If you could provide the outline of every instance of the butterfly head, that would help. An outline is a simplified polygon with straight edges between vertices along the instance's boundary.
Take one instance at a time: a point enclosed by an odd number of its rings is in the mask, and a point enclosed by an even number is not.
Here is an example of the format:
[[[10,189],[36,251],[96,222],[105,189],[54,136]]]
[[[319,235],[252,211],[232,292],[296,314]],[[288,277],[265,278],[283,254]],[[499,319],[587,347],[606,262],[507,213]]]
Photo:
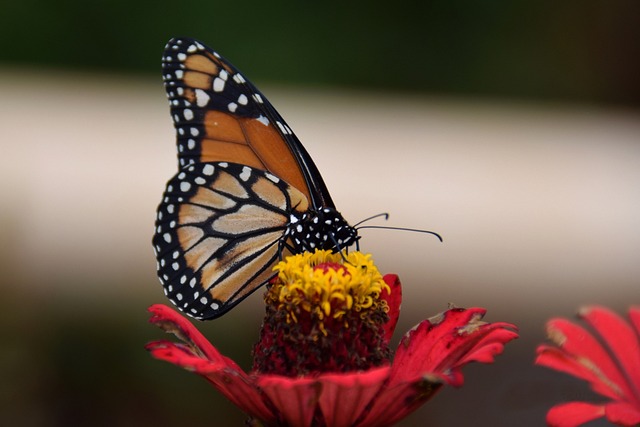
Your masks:
[[[292,218],[288,228],[287,233],[291,240],[295,252],[298,253],[305,251],[313,251],[317,249],[334,250],[340,251],[352,245],[358,241],[359,237],[356,229],[347,223],[340,213],[332,208],[323,208],[319,210],[311,210],[306,213],[300,218]]]

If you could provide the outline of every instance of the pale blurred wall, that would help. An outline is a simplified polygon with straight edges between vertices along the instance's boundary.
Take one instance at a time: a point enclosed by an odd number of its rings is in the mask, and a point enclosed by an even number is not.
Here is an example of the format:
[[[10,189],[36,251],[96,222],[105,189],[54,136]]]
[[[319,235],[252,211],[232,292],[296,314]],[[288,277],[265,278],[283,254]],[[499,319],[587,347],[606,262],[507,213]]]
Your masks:
[[[536,342],[543,339],[543,322],[551,315],[571,316],[582,303],[603,303],[620,310],[632,302],[640,303],[640,185],[640,113],[632,111],[551,105],[509,104],[355,92],[262,88],[308,148],[322,172],[340,210],[352,223],[382,211],[392,214],[387,225],[429,229],[443,234],[444,244],[425,234],[363,229],[362,249],[372,253],[383,271],[399,273],[405,286],[405,310],[399,329],[403,330],[453,303],[460,306],[483,306],[489,309],[488,319],[515,322],[524,334],[493,367],[472,367],[467,386],[460,392],[447,391],[405,423],[419,425],[427,418],[435,425],[463,424],[465,414],[449,410],[458,401],[481,406],[482,425],[540,425],[556,377],[531,366]],[[57,321],[46,314],[62,312],[82,323],[97,312],[119,325],[138,330],[146,328],[144,308],[154,302],[165,302],[155,275],[155,265],[150,244],[155,208],[166,181],[176,168],[173,130],[160,81],[71,74],[55,74],[13,69],[0,72],[0,127],[3,131],[0,161],[1,283],[5,306],[3,316],[27,335]],[[260,297],[256,294],[219,325],[250,328],[249,337],[255,336],[260,317]],[[162,337],[150,327],[128,350],[140,357],[139,366],[155,375],[189,375],[135,354],[146,340]],[[28,346],[7,366],[11,370],[32,348]],[[148,404],[167,416],[174,408],[158,408],[152,398]],[[31,425],[63,425],[43,420]],[[512,403],[515,389],[524,395]],[[252,341],[238,344],[249,350]],[[210,338],[225,341],[224,334]]]

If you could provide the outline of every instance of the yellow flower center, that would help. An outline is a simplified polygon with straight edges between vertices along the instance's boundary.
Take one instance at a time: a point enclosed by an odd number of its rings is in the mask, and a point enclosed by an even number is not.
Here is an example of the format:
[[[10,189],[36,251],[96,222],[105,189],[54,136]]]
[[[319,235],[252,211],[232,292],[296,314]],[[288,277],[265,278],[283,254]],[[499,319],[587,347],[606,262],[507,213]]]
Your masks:
[[[297,321],[296,310],[301,309],[316,316],[322,326],[324,319],[331,318],[339,320],[349,311],[361,312],[382,305],[385,312],[387,311],[386,302],[378,298],[383,290],[390,292],[389,286],[385,283],[380,273],[371,260],[371,255],[358,252],[352,252],[343,256],[326,250],[318,250],[312,254],[308,252],[288,257],[275,266],[274,270],[278,272],[278,278],[271,291],[273,299],[277,297],[278,309],[285,309],[289,315],[288,321]]]

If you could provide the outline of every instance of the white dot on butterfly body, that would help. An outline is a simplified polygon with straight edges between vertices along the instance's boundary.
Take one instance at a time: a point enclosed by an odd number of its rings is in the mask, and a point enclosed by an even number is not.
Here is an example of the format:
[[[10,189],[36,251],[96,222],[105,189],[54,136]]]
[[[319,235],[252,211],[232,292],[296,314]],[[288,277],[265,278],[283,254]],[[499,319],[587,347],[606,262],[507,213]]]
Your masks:
[[[261,115],[261,116],[255,119],[264,125],[267,126],[269,125],[269,121],[267,117]]]
[[[193,111],[190,109],[185,109],[183,112],[184,118],[189,121],[193,119],[194,117]]]
[[[200,177],[196,177],[194,181],[194,182],[199,185],[203,185],[207,182],[206,181],[204,178]]]
[[[237,109],[238,105],[234,102],[230,102],[227,107],[230,112],[235,113]]]
[[[192,289],[195,285],[196,283],[196,279],[195,277],[191,279],[189,283],[190,287],[192,287]]]
[[[186,282],[187,278],[184,274],[182,277],[181,275],[180,282],[182,284],[184,284]]]
[[[172,265],[172,267],[175,271],[179,270],[180,267],[178,262],[174,262]]]
[[[248,99],[245,94],[241,94],[238,98],[238,103],[241,105],[247,105],[248,101]]]
[[[190,127],[190,132],[193,137],[194,135],[194,137],[199,135],[199,130],[197,128],[193,127],[191,129]]]
[[[181,293],[177,293],[176,295],[176,299],[179,301],[181,301],[183,299],[183,295]]]
[[[177,178],[181,180],[183,180],[185,178],[186,174],[184,172],[180,172],[182,173],[178,174]]]
[[[203,296],[200,300],[200,301],[202,304],[206,304],[208,302],[207,298]]]
[[[174,206],[175,205],[171,204],[167,206],[167,211],[169,214],[173,214],[174,212]]]
[[[195,147],[196,143],[194,139],[189,139],[187,142],[187,146],[189,150],[193,150]]]
[[[166,243],[171,243],[171,235],[169,233],[165,233],[163,236],[163,240],[164,239]]]
[[[222,80],[227,81],[228,77],[228,75],[227,71],[223,69],[219,72],[219,76]]]
[[[245,80],[241,74],[237,73],[233,76],[234,81],[236,81],[236,83],[241,84],[245,83]]]
[[[181,70],[176,70],[175,73],[175,77],[178,79],[182,79],[184,75],[184,72]]]
[[[172,255],[173,257],[173,259],[177,259],[179,257],[180,253],[179,251],[174,251]]]
[[[219,308],[219,304],[218,304],[214,302],[215,303],[213,303],[209,306],[214,310],[218,310]]]
[[[181,191],[186,192],[191,188],[191,184],[188,182],[183,181],[183,182],[180,183],[180,189]]]

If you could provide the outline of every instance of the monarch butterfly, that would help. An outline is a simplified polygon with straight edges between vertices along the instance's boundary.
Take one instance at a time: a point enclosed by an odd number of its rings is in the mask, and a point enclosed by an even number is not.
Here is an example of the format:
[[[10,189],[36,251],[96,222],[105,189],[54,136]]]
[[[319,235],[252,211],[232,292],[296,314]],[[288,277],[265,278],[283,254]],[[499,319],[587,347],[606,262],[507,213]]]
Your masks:
[[[294,253],[317,249],[344,249],[359,240],[356,229],[348,224],[336,209],[324,182],[310,156],[290,128],[261,92],[220,55],[194,39],[177,38],[169,41],[164,50],[162,65],[164,82],[177,135],[179,171],[168,183],[157,212],[153,242],[158,265],[158,275],[167,296],[181,310],[200,321],[220,317],[273,276],[272,267],[285,250]]]

